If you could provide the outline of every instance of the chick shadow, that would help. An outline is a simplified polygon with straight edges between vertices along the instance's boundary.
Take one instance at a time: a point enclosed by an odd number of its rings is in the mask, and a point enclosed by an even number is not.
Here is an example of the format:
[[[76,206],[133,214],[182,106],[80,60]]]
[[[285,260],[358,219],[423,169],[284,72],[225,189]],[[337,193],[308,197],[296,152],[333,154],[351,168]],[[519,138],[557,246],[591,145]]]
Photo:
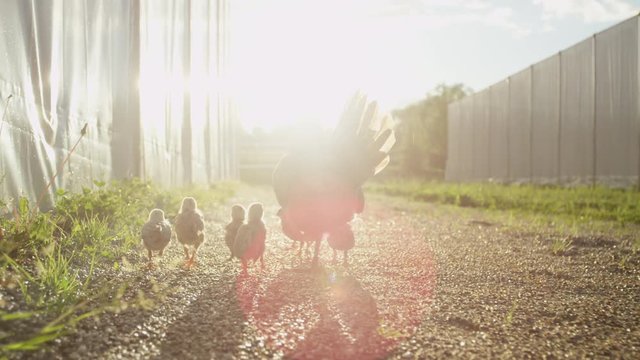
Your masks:
[[[235,273],[225,273],[218,279],[207,279],[210,285],[204,288],[197,298],[184,309],[182,316],[172,321],[166,330],[165,337],[159,347],[160,353],[152,358],[159,359],[208,359],[233,354],[242,340],[245,327],[243,313],[236,298],[235,279]]]
[[[243,310],[255,319],[259,331],[269,339],[269,344],[274,351],[281,352],[285,358],[302,359],[345,359],[349,358],[368,359],[380,358],[387,354],[392,342],[380,334],[379,330],[381,321],[376,302],[372,296],[354,276],[323,268],[312,271],[305,268],[284,269],[266,287],[264,292],[256,296],[257,301],[242,303]]]
[[[142,335],[140,326],[147,323],[162,310],[166,302],[176,301],[176,295],[172,293],[172,289],[185,285],[185,281],[189,281],[193,275],[186,270],[178,270],[161,266],[151,269],[146,264],[137,264],[141,268],[134,273],[125,276],[121,280],[128,285],[123,300],[131,304],[127,308],[115,313],[107,312],[95,318],[83,321],[78,324],[74,332],[65,337],[58,343],[54,343],[42,350],[33,354],[33,359],[70,358],[85,358],[84,351],[107,354],[118,352],[120,346],[136,348],[141,344],[162,341],[154,331]],[[136,295],[139,291],[154,304],[146,310],[131,305],[137,304]],[[158,284],[162,284],[163,290],[153,290]],[[203,292],[211,292],[212,290],[208,288]],[[106,333],[104,329],[111,329],[112,331]]]

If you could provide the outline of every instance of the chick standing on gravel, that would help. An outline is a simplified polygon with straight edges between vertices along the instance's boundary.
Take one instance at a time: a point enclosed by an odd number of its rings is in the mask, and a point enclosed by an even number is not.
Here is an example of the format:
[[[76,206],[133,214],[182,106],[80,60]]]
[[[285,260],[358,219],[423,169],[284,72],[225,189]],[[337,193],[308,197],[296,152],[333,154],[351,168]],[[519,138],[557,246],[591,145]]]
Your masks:
[[[239,227],[234,243],[234,256],[238,257],[242,263],[243,272],[247,272],[247,262],[252,260],[256,262],[259,258],[262,267],[264,267],[263,256],[265,248],[266,234],[266,227],[262,219],[264,211],[262,203],[254,203],[249,207],[248,214],[248,222]]]
[[[327,239],[328,245],[332,248],[333,252],[333,262],[335,263],[337,260],[337,251],[343,251],[343,265],[348,267],[348,251],[354,247],[355,243],[354,233],[351,228],[347,223],[334,229],[333,232],[328,235]]]
[[[229,249],[231,253],[229,260],[233,258],[233,252],[234,242],[240,226],[244,224],[245,214],[245,208],[242,206],[237,204],[232,206],[231,211],[231,222],[225,226],[225,242]]]
[[[148,252],[149,263],[152,261],[152,251],[159,251],[159,255],[162,256],[163,251],[170,241],[172,229],[168,221],[165,219],[163,210],[159,209],[153,209],[149,214],[148,221],[143,225],[141,233],[142,241]]]
[[[175,229],[178,241],[182,243],[186,259],[186,265],[191,266],[194,264],[197,250],[204,241],[204,218],[202,212],[198,209],[196,200],[192,197],[185,197],[182,201],[180,212],[178,214],[175,219]],[[190,256],[189,249],[193,249]]]

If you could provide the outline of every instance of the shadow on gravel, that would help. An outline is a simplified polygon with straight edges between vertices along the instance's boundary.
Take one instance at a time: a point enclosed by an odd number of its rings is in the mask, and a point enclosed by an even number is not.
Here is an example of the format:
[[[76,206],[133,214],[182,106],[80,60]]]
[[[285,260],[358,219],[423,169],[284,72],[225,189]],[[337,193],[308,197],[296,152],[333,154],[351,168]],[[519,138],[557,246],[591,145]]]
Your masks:
[[[611,239],[607,239],[603,237],[593,236],[582,236],[580,237],[576,237],[572,238],[572,245],[576,247],[587,248],[613,248],[618,243]]]
[[[224,274],[218,279],[199,279],[210,284],[204,287],[198,297],[184,309],[183,316],[174,320],[167,329],[165,338],[160,347],[160,354],[154,358],[164,359],[168,358],[185,359],[208,359],[222,355],[235,353],[243,337],[244,327],[244,319],[236,298],[235,283],[235,274]]]
[[[78,324],[74,332],[65,337],[59,339],[35,353],[29,355],[34,359],[60,359],[85,357],[87,353],[96,354],[102,354],[107,352],[114,346],[121,344],[132,344],[147,340],[150,334],[145,332],[146,340],[128,335],[146,330],[140,328],[138,324],[143,324],[152,316],[152,312],[134,308],[129,308],[118,313],[107,312],[97,317],[84,320]],[[146,270],[138,273],[122,276],[122,281],[129,284],[127,293],[125,297],[127,301],[133,301],[138,290],[147,294],[151,293],[154,286],[167,276],[167,272],[150,272]],[[177,281],[173,280],[164,282],[170,286]]]
[[[317,272],[300,269],[288,269],[281,272],[271,281],[263,286],[254,278],[239,279],[238,288],[239,299],[244,312],[256,323],[259,332],[267,338],[268,345],[287,357],[299,359],[310,358],[340,359],[353,358],[365,359],[378,358],[385,355],[390,341],[379,333],[380,317],[375,299],[366,291],[358,280],[352,276],[324,269]]]

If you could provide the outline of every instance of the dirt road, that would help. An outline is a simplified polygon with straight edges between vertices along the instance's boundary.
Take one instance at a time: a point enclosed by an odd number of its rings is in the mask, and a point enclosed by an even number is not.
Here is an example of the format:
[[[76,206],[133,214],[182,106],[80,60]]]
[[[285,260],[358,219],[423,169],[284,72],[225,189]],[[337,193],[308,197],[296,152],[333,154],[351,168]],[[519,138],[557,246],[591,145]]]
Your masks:
[[[140,264],[132,264],[118,275],[131,279],[136,288],[147,290],[155,286],[166,287],[167,294],[150,311],[128,310],[82,323],[76,334],[63,338],[46,351],[28,355],[40,358],[105,358],[199,359],[218,358],[328,358],[332,359],[476,357],[559,358],[609,357],[640,358],[640,259],[613,238],[589,237],[574,239],[574,248],[563,256],[552,255],[547,235],[515,233],[498,221],[486,222],[481,212],[463,214],[453,209],[369,195],[365,213],[353,222],[357,246],[350,254],[349,267],[333,262],[331,250],[323,243],[320,270],[310,271],[310,254],[299,255],[280,231],[274,198],[268,189],[244,189],[231,202],[246,204],[257,201],[264,202],[268,233],[265,269],[254,265],[244,277],[236,260],[227,261],[229,254],[222,237],[222,229],[228,218],[228,208],[206,209],[208,240],[201,250],[198,266],[189,270],[182,269],[182,250],[174,243],[155,269],[147,270]]]

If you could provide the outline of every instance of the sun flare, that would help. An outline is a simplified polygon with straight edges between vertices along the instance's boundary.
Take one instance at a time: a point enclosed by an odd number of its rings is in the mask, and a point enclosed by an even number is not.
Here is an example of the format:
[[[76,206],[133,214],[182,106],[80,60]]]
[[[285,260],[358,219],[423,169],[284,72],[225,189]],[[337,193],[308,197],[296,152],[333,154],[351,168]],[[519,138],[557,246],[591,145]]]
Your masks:
[[[268,6],[240,0],[234,7],[232,26],[233,43],[231,76],[234,86],[234,98],[238,105],[239,119],[245,127],[271,128],[296,124],[312,124],[327,128],[333,127],[348,98],[356,91],[361,91],[380,102],[383,107],[388,107],[389,100],[393,101],[393,95],[387,87],[394,81],[392,73],[384,70],[394,55],[386,51],[384,31],[378,19],[351,9],[337,12],[329,5],[316,5],[305,7],[295,4]],[[329,25],[325,21],[329,18],[333,19]],[[337,7],[343,9],[345,5]]]

